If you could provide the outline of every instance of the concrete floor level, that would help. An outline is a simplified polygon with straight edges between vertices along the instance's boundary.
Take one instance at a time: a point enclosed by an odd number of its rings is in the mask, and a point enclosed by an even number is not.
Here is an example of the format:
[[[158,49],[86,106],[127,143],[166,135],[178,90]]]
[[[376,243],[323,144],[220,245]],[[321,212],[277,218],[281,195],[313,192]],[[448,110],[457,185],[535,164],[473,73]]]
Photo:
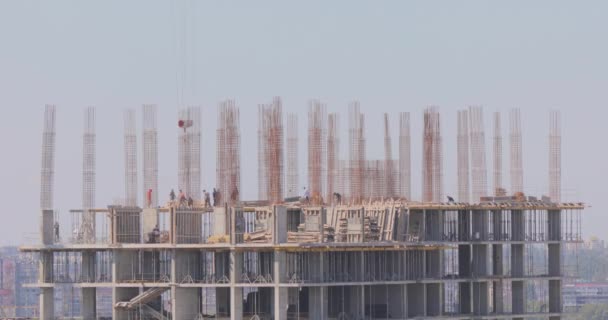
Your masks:
[[[562,283],[569,269],[565,247],[581,242],[580,225],[583,204],[560,204],[538,201],[490,201],[479,204],[413,203],[394,201],[383,201],[354,206],[314,207],[297,203],[273,206],[243,203],[232,207],[181,207],[174,203],[157,209],[116,206],[91,210],[71,210],[73,217],[69,235],[61,234],[55,224],[56,215],[48,209],[42,212],[42,245],[22,247],[21,251],[37,253],[39,258],[39,279],[35,286],[40,288],[40,319],[69,318],[56,312],[55,291],[57,286],[68,284],[75,288],[79,298],[80,319],[97,319],[98,289],[112,288],[112,319],[501,319],[562,319]]]

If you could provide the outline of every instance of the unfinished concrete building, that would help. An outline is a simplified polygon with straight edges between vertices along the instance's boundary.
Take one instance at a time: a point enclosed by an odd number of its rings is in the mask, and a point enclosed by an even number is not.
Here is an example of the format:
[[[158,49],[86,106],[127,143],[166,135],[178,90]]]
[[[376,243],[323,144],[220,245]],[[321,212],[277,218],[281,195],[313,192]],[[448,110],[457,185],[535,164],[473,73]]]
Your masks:
[[[474,203],[429,201],[425,202],[396,197],[369,196],[370,172],[378,179],[386,180],[380,169],[368,170],[374,159],[338,171],[354,174],[357,187],[341,201],[302,199],[290,201],[281,199],[281,185],[271,188],[273,179],[280,182],[283,177],[270,171],[283,172],[263,162],[266,181],[262,186],[267,199],[252,201],[237,199],[210,207],[202,201],[184,202],[178,198],[160,202],[161,206],[113,205],[72,210],[72,227],[67,235],[60,232],[55,222],[61,222],[52,208],[53,158],[55,108],[48,108],[44,134],[41,245],[21,247],[23,252],[36,252],[39,257],[39,280],[31,286],[40,288],[40,319],[66,318],[56,313],[54,295],[59,285],[68,284],[79,290],[81,319],[98,319],[99,290],[112,290],[112,319],[495,319],[562,319],[562,284],[565,274],[563,252],[567,244],[581,242],[580,218],[584,205],[580,203],[557,203],[547,197],[537,198],[523,195],[483,197]],[[280,113],[261,109],[259,144],[271,150],[261,150],[265,158],[280,158],[282,135]],[[424,150],[435,156],[429,157],[430,181],[441,172],[438,110],[433,108],[431,140]],[[356,106],[355,116],[356,146],[350,149],[360,149],[363,119]],[[86,220],[92,228],[83,239],[80,223]],[[403,167],[398,160],[389,159],[393,171]],[[239,152],[237,146],[221,152]],[[336,159],[334,166],[348,161]],[[385,186],[377,187],[397,194]],[[439,187],[428,194],[441,192]],[[193,148],[191,140],[183,142]]]

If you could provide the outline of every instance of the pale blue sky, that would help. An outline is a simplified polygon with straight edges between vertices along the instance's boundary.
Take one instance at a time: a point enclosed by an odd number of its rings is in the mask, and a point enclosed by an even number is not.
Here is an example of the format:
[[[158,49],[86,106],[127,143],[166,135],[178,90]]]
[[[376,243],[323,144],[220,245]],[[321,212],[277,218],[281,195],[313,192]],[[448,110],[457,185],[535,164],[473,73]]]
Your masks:
[[[81,157],[83,108],[88,105],[98,106],[98,131],[97,206],[102,206],[123,195],[122,109],[138,107],[138,131],[141,127],[141,103],[159,104],[160,180],[162,190],[176,185],[176,104],[202,104],[205,120],[203,147],[211,153],[203,157],[204,185],[213,186],[215,175],[215,112],[218,101],[233,97],[241,108],[244,198],[256,197],[256,104],[270,101],[275,94],[283,97],[285,110],[300,113],[301,147],[304,151],[306,102],[317,97],[327,103],[329,111],[343,111],[341,127],[346,130],[346,105],[357,98],[367,116],[368,159],[382,157],[381,113],[392,113],[395,151],[397,112],[412,111],[414,192],[419,195],[422,108],[431,104],[440,106],[443,119],[445,187],[447,194],[455,194],[455,110],[471,105],[484,105],[488,151],[491,143],[491,112],[520,106],[523,116],[525,184],[527,192],[539,195],[547,189],[547,153],[548,109],[561,109],[563,116],[563,183],[565,199],[584,201],[594,206],[585,212],[583,232],[606,238],[606,190],[608,154],[604,149],[604,140],[608,135],[608,1],[300,1],[195,1],[174,3],[169,1],[0,1],[0,144],[3,154],[0,175],[4,222],[0,224],[0,244],[16,244],[38,230],[40,154],[43,107],[45,103],[57,104],[56,207],[64,213],[81,205]],[[303,180],[305,153],[300,162]]]

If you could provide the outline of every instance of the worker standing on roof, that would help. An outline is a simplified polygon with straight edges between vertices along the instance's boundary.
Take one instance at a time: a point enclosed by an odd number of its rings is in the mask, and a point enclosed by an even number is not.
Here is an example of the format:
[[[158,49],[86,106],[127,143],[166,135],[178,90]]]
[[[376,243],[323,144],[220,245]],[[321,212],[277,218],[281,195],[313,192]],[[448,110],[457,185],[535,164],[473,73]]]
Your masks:
[[[59,224],[56,220],[54,224],[55,241],[55,242],[59,242],[60,240],[59,238],[60,230]]]
[[[303,197],[306,203],[310,203],[310,194],[309,190],[305,187],[304,188],[304,195]]]
[[[185,205],[186,203],[186,196],[184,192],[180,189],[179,192],[179,200],[180,206]]]
[[[176,197],[175,193],[173,189],[172,188],[170,193],[169,197],[170,195],[170,200],[171,202],[175,201],[175,197]]]
[[[333,194],[336,200],[336,204],[341,205],[341,194],[337,192],[334,192]]]
[[[147,192],[147,206],[150,207],[151,207],[152,201],[152,189],[148,189]]]
[[[232,192],[231,196],[231,200],[233,203],[237,201],[238,199],[239,192],[237,187],[235,186]]]
[[[210,200],[210,196],[209,192],[208,192],[205,190],[203,190],[204,200],[204,206],[206,207],[210,207],[211,205]]]
[[[213,188],[212,196],[213,198],[213,205],[214,207],[218,205],[217,199],[218,193],[217,189],[215,188]]]

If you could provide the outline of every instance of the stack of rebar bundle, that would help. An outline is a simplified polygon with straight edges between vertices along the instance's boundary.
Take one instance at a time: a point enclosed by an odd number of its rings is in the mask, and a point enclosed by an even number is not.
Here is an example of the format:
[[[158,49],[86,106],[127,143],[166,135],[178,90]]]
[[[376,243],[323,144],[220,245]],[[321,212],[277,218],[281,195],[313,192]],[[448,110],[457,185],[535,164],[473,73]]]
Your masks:
[[[380,229],[378,225],[378,221],[377,217],[370,217],[368,216],[364,218],[364,234],[365,240],[363,241],[379,241],[380,239]]]

